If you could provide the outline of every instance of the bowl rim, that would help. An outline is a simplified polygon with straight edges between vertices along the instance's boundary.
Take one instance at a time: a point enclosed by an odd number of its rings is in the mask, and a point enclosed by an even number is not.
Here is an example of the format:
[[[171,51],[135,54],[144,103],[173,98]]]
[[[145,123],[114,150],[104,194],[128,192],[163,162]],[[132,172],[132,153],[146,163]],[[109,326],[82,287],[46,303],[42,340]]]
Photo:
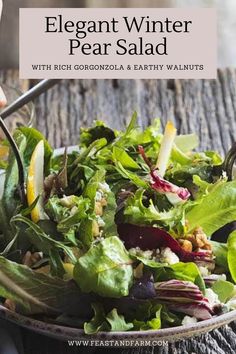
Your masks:
[[[171,341],[178,339],[182,339],[202,334],[225,325],[235,320],[236,320],[236,310],[233,310],[221,315],[215,316],[210,319],[191,324],[159,329],[157,330],[133,331],[120,331],[108,332],[102,331],[92,335],[85,334],[83,329],[47,322],[32,318],[12,311],[6,308],[2,305],[0,305],[0,317],[27,329],[55,338],[67,340],[72,339],[82,339],[91,341],[98,340],[129,340],[134,339],[138,340],[153,339],[165,339]]]

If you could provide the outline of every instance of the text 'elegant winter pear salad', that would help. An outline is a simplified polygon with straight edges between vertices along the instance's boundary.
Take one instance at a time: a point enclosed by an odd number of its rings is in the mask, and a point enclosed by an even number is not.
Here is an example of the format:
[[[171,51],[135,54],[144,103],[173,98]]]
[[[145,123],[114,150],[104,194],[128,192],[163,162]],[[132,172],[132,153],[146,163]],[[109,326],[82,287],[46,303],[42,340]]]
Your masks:
[[[24,161],[27,201],[26,206],[21,203],[18,185],[18,167],[11,151],[7,161],[2,157],[1,165],[5,172],[5,177],[0,206],[1,251],[0,262],[0,294],[2,304],[14,311],[50,322],[81,328],[88,334],[104,331],[152,330],[174,326],[185,325],[214,317],[236,308],[236,228],[233,222],[236,218],[236,181],[228,178],[220,157],[215,151],[195,152],[199,139],[193,134],[176,136],[176,130],[171,122],[167,123],[164,134],[160,133],[158,120],[143,131],[137,126],[135,113],[125,132],[112,130],[99,121],[91,128],[81,130],[79,149],[69,150],[56,156],[41,133],[32,128],[21,127],[15,131],[14,136]]]

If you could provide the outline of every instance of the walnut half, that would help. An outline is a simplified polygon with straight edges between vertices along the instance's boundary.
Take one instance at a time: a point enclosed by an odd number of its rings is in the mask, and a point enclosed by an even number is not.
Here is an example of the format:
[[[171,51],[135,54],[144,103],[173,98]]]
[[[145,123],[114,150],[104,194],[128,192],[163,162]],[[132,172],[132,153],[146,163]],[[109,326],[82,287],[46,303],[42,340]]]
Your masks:
[[[212,247],[206,235],[203,231],[201,227],[199,227],[195,229],[192,234],[187,235],[186,238],[178,240],[181,246],[184,250],[189,252],[194,251],[199,251],[200,249],[203,250],[212,251]]]

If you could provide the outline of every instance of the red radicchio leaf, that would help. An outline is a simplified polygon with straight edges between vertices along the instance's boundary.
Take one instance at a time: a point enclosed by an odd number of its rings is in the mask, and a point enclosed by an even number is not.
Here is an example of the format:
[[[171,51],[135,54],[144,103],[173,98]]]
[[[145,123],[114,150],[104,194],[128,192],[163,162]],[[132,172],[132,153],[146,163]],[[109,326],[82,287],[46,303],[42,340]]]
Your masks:
[[[179,187],[167,181],[158,175],[158,171],[156,170],[154,170],[150,172],[151,178],[151,187],[155,190],[156,190],[160,193],[171,193],[175,194],[180,198],[183,200],[187,200],[190,196],[190,193],[187,188]]]
[[[116,307],[120,313],[126,314],[131,312],[135,313],[138,307],[144,304],[147,300],[151,300],[154,303],[158,303],[165,304],[169,310],[183,313],[187,315],[193,316],[200,320],[210,319],[216,311],[215,307],[211,307],[207,298],[205,298],[199,288],[194,284],[190,282],[177,280],[172,280],[155,283],[155,296],[152,291],[142,291],[145,289],[133,289],[128,296],[116,299],[104,299],[105,303],[110,312],[112,308]],[[139,281],[149,289],[151,284],[146,284],[143,279]]]
[[[207,298],[205,298],[200,290],[196,285],[192,283],[187,281],[174,280],[170,280],[155,284],[156,292],[156,297],[162,302],[166,303],[168,306],[168,308],[178,312],[182,312],[189,315],[193,316],[199,319],[204,320],[211,318],[212,314],[214,314],[214,310],[211,307]]]
[[[205,302],[201,301],[197,303],[178,303],[178,305],[174,304],[169,305],[168,307],[169,309],[174,311],[181,312],[187,315],[193,316],[200,320],[206,320],[211,318],[212,316],[209,307]]]
[[[179,187],[167,181],[158,175],[158,171],[152,168],[151,162],[150,161],[146,155],[143,146],[139,145],[138,150],[142,157],[145,162],[150,169],[151,180],[150,182],[153,189],[158,191],[160,193],[171,193],[176,194],[179,198],[183,200],[187,200],[190,196],[188,189],[181,187]]]
[[[164,230],[159,228],[148,226],[142,226],[131,224],[122,224],[118,224],[117,228],[119,236],[124,242],[127,249],[139,247],[143,250],[148,250],[157,249],[163,247],[168,247],[176,254],[177,254],[181,261],[187,262],[196,261],[212,262],[208,252],[188,252],[182,249],[179,243],[169,234]]]

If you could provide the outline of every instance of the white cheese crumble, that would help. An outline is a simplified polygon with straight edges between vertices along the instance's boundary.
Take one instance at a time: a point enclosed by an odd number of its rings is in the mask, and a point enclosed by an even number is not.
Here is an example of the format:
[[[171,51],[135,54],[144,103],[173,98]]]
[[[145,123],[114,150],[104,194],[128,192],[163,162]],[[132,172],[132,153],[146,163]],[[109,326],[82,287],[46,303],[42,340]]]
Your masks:
[[[153,254],[153,250],[146,250],[144,251],[139,248],[140,247],[137,247],[129,249],[129,252],[133,255],[135,255],[143,257],[147,259],[152,259]]]
[[[99,226],[100,227],[104,227],[105,225],[105,223],[103,219],[99,216],[95,217],[97,218],[97,222]]]
[[[227,279],[225,274],[224,273],[220,274],[216,274],[212,273],[213,274],[207,275],[207,279],[214,281],[221,280],[227,281],[225,280]]]
[[[205,296],[208,300],[211,307],[212,305],[212,307],[216,305],[221,303],[218,297],[218,296],[212,289],[208,288],[205,291]]]
[[[235,310],[236,308],[236,296],[232,298],[225,304],[229,310]]]
[[[199,266],[198,269],[199,267],[200,274],[204,277],[208,276],[209,274],[209,272],[207,268],[203,266]]]
[[[160,257],[161,262],[170,264],[174,264],[179,262],[179,259],[177,255],[174,252],[173,253],[169,247],[164,248],[161,252],[161,259]]]
[[[103,197],[103,193],[99,191],[96,191],[95,201],[101,201]]]
[[[197,323],[197,318],[195,317],[191,317],[186,315],[183,319],[182,321],[182,325],[184,325],[184,326],[193,324]]]
[[[232,296],[227,302],[225,305],[226,305],[229,310],[235,310],[236,308],[236,286],[235,284],[234,289]]]
[[[105,193],[109,193],[111,191],[109,185],[105,182],[101,183],[99,183],[99,189],[101,189],[101,191]]]

